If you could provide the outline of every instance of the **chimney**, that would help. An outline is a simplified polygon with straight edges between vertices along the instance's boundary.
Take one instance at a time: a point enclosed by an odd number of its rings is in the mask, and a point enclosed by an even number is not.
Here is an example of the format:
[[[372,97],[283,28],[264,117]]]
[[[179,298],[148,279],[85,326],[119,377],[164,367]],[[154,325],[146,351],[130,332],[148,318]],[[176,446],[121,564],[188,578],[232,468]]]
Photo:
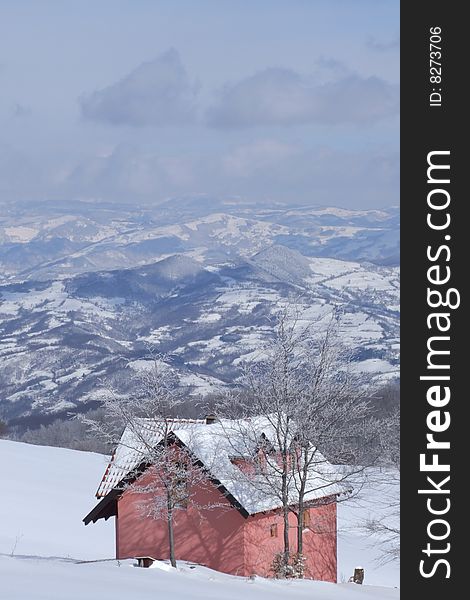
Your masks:
[[[218,420],[215,414],[209,414],[205,416],[205,423],[209,425],[217,422]]]

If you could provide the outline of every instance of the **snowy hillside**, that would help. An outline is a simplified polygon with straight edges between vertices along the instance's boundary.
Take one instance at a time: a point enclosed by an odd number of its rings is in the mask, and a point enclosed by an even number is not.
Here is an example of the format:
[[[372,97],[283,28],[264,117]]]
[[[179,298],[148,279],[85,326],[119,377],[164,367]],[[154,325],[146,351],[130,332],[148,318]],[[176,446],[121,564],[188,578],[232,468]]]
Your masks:
[[[114,531],[112,521],[86,526],[80,521],[94,503],[93,495],[105,466],[105,458],[100,455],[56,448],[42,447],[0,440],[0,462],[3,467],[2,493],[0,497],[0,567],[1,597],[7,600],[75,600],[91,599],[110,600],[120,596],[127,596],[141,600],[152,600],[156,597],[170,597],[176,600],[202,599],[217,600],[259,600],[279,598],[330,600],[385,600],[398,599],[398,577],[398,569],[389,566],[378,568],[375,562],[377,551],[359,533],[357,526],[359,520],[374,510],[375,502],[371,500],[348,508],[345,504],[339,506],[339,580],[350,575],[353,567],[360,563],[365,569],[366,577],[364,586],[305,581],[291,582],[257,579],[253,580],[221,574],[202,567],[183,564],[175,571],[162,562],[151,569],[135,569],[132,561],[98,561],[114,556]]]
[[[195,197],[150,208],[89,202],[76,203],[73,208],[51,203],[7,206],[0,220],[0,387],[2,391],[0,418],[20,427],[31,425],[30,417],[62,417],[68,412],[79,412],[96,405],[101,384],[113,382],[125,393],[129,377],[124,367],[130,363],[137,369],[153,350],[168,356],[191,397],[215,392],[234,381],[244,360],[255,360],[272,327],[272,316],[294,298],[300,303],[304,322],[327,317],[335,305],[344,312],[341,332],[344,340],[353,350],[357,368],[383,381],[399,377],[399,332],[398,209],[366,211],[277,205],[271,208],[235,201]]]
[[[175,253],[184,253],[208,265],[235,256],[248,257],[273,244],[279,244],[297,250],[307,256],[318,256],[396,266],[399,262],[398,209],[360,211],[334,208],[297,207],[278,205],[274,210],[259,205],[202,197],[185,200],[175,199],[157,207],[134,206],[119,204],[113,205],[96,202],[77,202],[66,210],[61,203],[19,204],[2,207],[0,222],[0,281],[20,281],[26,279],[55,279],[92,271],[141,266]]]
[[[131,560],[119,563],[78,564],[57,560],[45,560],[34,558],[23,560],[0,556],[0,577],[3,596],[9,600],[114,600],[118,597],[124,596],[138,600],[154,600],[158,598],[170,598],[174,600],[284,600],[361,600],[399,600],[399,590],[385,587],[349,584],[335,584],[307,581],[290,582],[259,579],[252,580],[221,574],[202,567],[182,566],[176,571],[160,564],[150,569],[135,569]]]
[[[0,501],[0,555],[59,557],[80,559],[109,558],[114,557],[114,528],[112,522],[99,521],[94,528],[85,528],[81,520],[94,503],[94,494],[107,464],[106,457],[99,454],[32,445],[0,439],[0,462],[4,476]]]
[[[81,411],[96,400],[103,381],[117,381],[124,393],[129,377],[124,374],[126,364],[139,365],[148,357],[150,348],[169,357],[189,395],[205,394],[230,384],[238,374],[242,361],[256,359],[272,328],[272,317],[293,298],[300,307],[302,321],[327,320],[335,305],[342,309],[341,336],[353,350],[358,369],[374,374],[384,380],[398,376],[399,273],[397,269],[348,261],[305,257],[295,250],[276,245],[257,253],[250,259],[205,268],[192,258],[179,254],[136,269],[93,272],[62,280],[0,285],[0,379],[4,399],[0,417],[10,420],[28,415],[57,414],[70,410]]]

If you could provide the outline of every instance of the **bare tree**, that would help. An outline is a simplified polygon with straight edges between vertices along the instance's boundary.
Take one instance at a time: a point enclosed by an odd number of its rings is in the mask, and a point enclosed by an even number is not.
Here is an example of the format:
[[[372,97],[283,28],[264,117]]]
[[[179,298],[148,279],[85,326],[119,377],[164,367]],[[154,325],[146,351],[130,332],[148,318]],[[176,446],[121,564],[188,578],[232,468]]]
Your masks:
[[[175,515],[178,511],[187,509],[189,505],[196,505],[200,508],[211,508],[216,505],[198,505],[201,487],[210,483],[209,471],[192,455],[187,445],[181,443],[174,433],[175,429],[187,428],[190,434],[191,421],[177,419],[178,409],[182,402],[174,372],[160,357],[155,357],[150,368],[146,369],[133,378],[134,385],[132,394],[122,396],[112,389],[107,389],[102,399],[102,406],[108,417],[104,422],[83,418],[91,431],[102,439],[117,446],[114,463],[118,465],[120,460],[132,464],[131,472],[124,470],[125,476],[120,484],[122,490],[137,495],[142,516],[166,521],[169,544],[169,557],[172,566],[176,566],[174,523]]]
[[[97,452],[107,454],[111,452],[112,448],[99,439],[89,433],[87,426],[73,415],[66,420],[57,419],[47,425],[41,425],[35,429],[29,429],[20,436],[17,436],[17,440],[32,444],[69,448],[77,450]],[[96,421],[107,418],[102,410],[92,410],[87,413],[87,418]]]
[[[304,514],[309,498],[333,487],[349,491],[343,498],[351,497],[353,492],[352,479],[356,495],[362,486],[366,473],[366,468],[376,463],[380,455],[378,442],[381,429],[378,421],[373,417],[371,404],[368,399],[371,394],[371,383],[354,369],[351,353],[341,342],[339,334],[339,317],[334,313],[325,326],[312,331],[310,326],[300,334],[296,334],[296,321],[284,328],[284,335],[305,348],[301,353],[303,363],[298,372],[303,382],[303,388],[290,410],[295,427],[293,447],[296,459],[291,462],[293,473],[291,480],[295,489],[296,501],[292,508],[297,518],[297,554],[303,553]],[[322,503],[337,501],[334,495],[328,495],[321,498]]]
[[[283,516],[283,547],[285,558],[289,556],[290,551],[289,528],[289,507],[291,502],[290,493],[292,472],[290,466],[291,448],[294,432],[294,424],[288,410],[293,404],[299,392],[297,388],[300,381],[295,375],[296,367],[290,342],[281,335],[268,348],[264,349],[264,359],[251,364],[244,365],[244,373],[239,382],[241,389],[224,395],[217,405],[217,412],[229,418],[225,433],[229,442],[235,441],[234,456],[240,454],[251,459],[255,468],[240,471],[243,476],[255,482],[260,493],[278,501],[281,507]],[[266,428],[272,433],[269,439],[264,432]],[[281,332],[285,323],[280,323]]]
[[[262,492],[278,499],[282,507],[284,528],[284,560],[288,561],[291,550],[289,540],[289,513],[293,512],[297,518],[297,557],[301,557],[303,550],[304,512],[316,498],[323,503],[336,501],[338,492],[351,493],[350,480],[354,477],[356,484],[365,467],[376,459],[378,452],[373,450],[378,434],[378,422],[372,416],[367,398],[370,394],[370,385],[354,371],[350,354],[340,342],[338,331],[339,324],[336,312],[325,321],[303,324],[299,309],[295,307],[281,311],[274,328],[273,339],[260,353],[258,360],[246,365],[240,384],[240,393],[227,396],[218,408],[229,416],[245,416],[236,426],[245,428],[237,438],[246,440],[247,452],[252,452],[255,440],[256,481]],[[259,417],[270,426],[272,447],[265,441],[264,448],[259,437]]]

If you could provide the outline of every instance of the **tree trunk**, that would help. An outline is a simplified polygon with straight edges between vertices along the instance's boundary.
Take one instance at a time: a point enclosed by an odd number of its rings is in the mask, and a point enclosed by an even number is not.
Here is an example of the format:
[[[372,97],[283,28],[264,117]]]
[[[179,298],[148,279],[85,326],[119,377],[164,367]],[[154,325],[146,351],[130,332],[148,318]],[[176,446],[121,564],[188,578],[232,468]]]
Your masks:
[[[305,507],[304,502],[305,498],[306,486],[309,474],[308,465],[308,450],[303,450],[303,457],[301,469],[299,473],[301,481],[300,488],[298,494],[298,499],[299,505],[297,519],[298,519],[297,528],[297,554],[303,554],[303,535],[304,521]]]
[[[173,500],[171,491],[170,487],[166,487],[167,518],[167,519],[169,546],[170,562],[171,566],[176,568],[175,547],[174,537],[173,508]]]
[[[289,513],[288,509],[285,505],[283,508],[283,525],[284,547],[284,553],[286,557],[286,559],[289,555],[290,550],[289,537]]]
[[[282,493],[283,515],[283,524],[284,548],[284,552],[286,559],[289,557],[290,550],[289,535],[289,514],[288,473],[288,466],[287,457],[285,452],[283,452],[282,457]]]
[[[176,568],[175,547],[174,537],[173,518],[173,511],[169,508],[168,513],[167,521],[168,529],[169,544],[170,562],[171,566]]]
[[[303,530],[304,514],[304,510],[303,506],[299,506],[299,510],[297,516],[297,553],[302,555],[303,551]]]

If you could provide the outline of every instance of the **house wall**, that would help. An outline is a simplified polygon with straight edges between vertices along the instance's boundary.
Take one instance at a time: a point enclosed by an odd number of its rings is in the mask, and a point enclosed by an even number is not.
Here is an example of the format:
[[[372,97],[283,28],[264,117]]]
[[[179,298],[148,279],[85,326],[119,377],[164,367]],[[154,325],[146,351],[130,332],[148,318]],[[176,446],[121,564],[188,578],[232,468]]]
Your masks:
[[[260,513],[249,517],[245,524],[245,576],[256,574],[266,577],[272,577],[273,573],[271,569],[274,556],[283,550],[283,522],[282,513],[272,511],[266,514]],[[294,529],[295,517],[292,513],[289,517],[290,529],[289,534],[290,544],[294,544]],[[277,537],[271,537],[270,529],[273,524],[277,524]]]
[[[337,505],[335,501],[321,506],[310,508],[311,522],[303,537],[304,554],[307,558],[305,576],[309,578],[326,581],[337,582]]]
[[[199,509],[191,505],[186,509],[176,511],[174,515],[175,552],[177,560],[186,560],[207,566],[216,570],[233,574],[244,575],[244,529],[245,519],[212,484],[205,484],[203,489],[196,490],[193,503],[202,506],[217,504],[222,505],[212,509]],[[121,559],[139,556],[151,556],[157,559],[168,559],[169,553],[167,522],[163,519],[155,519],[143,516],[140,504],[148,502],[148,494],[141,494],[126,490],[118,501],[118,513],[116,521],[116,556]],[[149,483],[148,478],[145,474],[139,481],[139,485]]]
[[[272,577],[272,562],[275,554],[283,550],[283,515],[278,511],[256,514],[245,519],[212,484],[207,485],[196,491],[193,502],[200,506],[221,505],[212,509],[200,509],[190,505],[187,509],[176,511],[174,517],[175,549],[176,559],[198,563],[219,571],[242,576],[256,575]],[[116,524],[116,556],[120,559],[142,556],[151,556],[157,559],[167,559],[169,555],[168,534],[166,521],[143,516],[140,505],[148,501],[149,495],[126,490],[118,501]],[[336,582],[337,578],[336,505],[334,501],[327,505],[310,508],[310,525],[304,532],[303,540],[306,559],[305,577],[314,579]],[[289,537],[291,550],[295,552],[297,539],[297,519],[292,512],[289,516]],[[150,477],[145,473],[139,481],[139,485],[150,484]],[[277,523],[277,537],[271,537],[271,527]]]
[[[303,539],[303,553],[306,557],[305,570],[305,578],[337,582],[337,542],[336,519],[336,502],[331,503],[309,509],[311,518],[310,526],[304,530]],[[274,555],[283,550],[283,517],[279,511],[250,516],[245,523],[245,575],[257,574],[263,576],[272,577],[273,573],[271,569]],[[291,551],[295,552],[297,545],[297,519],[292,512],[289,516],[289,541]],[[271,537],[271,528],[272,524],[277,524],[277,537]]]

